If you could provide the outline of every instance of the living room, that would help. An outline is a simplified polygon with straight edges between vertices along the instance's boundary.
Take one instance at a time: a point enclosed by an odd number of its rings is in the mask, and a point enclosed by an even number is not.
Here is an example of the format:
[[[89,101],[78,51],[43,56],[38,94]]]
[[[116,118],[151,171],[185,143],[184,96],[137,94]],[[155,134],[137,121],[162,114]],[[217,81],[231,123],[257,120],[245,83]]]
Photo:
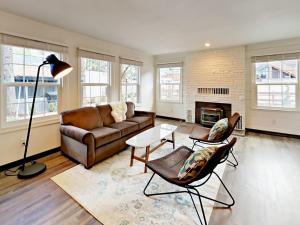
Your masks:
[[[300,20],[298,11],[300,3],[295,0],[285,2],[268,0],[260,1],[172,1],[168,0],[143,2],[135,0],[115,1],[74,1],[67,0],[47,2],[4,0],[0,2],[1,87],[0,92],[0,139],[1,143],[0,152],[0,218],[1,224],[224,224],[299,224],[297,188],[299,184],[300,120],[299,62],[300,56]],[[212,148],[225,151],[217,167],[212,168],[208,174],[208,183],[198,188],[190,185],[206,180],[207,176],[195,178],[197,182],[182,183],[179,178],[175,181],[163,176],[170,173],[157,171],[155,162],[168,166],[176,152],[185,151],[192,155],[205,149],[209,152]],[[227,118],[227,130],[219,141],[207,141],[216,123]],[[62,67],[56,72],[54,68],[63,65],[73,70],[58,80]],[[177,192],[171,195],[148,196],[148,192]],[[92,130],[102,128],[101,137],[97,138],[98,133]],[[122,116],[114,114],[114,110],[122,110]],[[167,157],[171,158],[163,163],[157,161]],[[184,187],[187,193],[176,193]],[[207,194],[212,200],[205,199]],[[119,135],[114,129],[120,130]]]

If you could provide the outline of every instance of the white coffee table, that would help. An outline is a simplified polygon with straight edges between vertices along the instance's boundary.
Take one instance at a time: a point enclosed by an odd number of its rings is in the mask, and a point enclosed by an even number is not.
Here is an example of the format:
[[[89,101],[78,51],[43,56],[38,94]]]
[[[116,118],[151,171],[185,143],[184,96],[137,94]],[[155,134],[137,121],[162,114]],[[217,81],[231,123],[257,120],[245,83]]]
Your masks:
[[[176,130],[177,126],[166,124],[161,124],[161,125],[154,127],[142,132],[127,140],[126,143],[132,147],[131,152],[130,166],[134,165],[133,164],[133,159],[135,159],[144,163],[145,163],[144,173],[145,172],[146,174],[147,170],[146,164],[148,161],[149,157],[150,153],[151,153],[156,150],[167,142],[169,142],[173,143],[173,149],[175,149],[175,138],[174,131]],[[134,155],[135,151],[135,148],[145,148],[146,152],[144,156],[138,157]],[[152,148],[151,150],[149,146],[156,143],[160,141],[160,143]],[[172,137],[171,141],[170,140],[166,138],[171,135]]]

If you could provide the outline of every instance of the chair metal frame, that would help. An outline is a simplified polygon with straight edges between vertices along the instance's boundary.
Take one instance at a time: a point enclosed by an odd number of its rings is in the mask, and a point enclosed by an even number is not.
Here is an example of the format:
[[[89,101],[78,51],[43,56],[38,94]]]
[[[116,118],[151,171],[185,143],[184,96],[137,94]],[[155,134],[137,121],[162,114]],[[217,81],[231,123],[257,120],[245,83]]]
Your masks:
[[[229,143],[230,146],[231,144],[230,149],[226,150],[229,151],[221,158],[219,160],[213,169],[209,172],[203,177],[197,180],[197,179],[186,184],[177,184],[158,174],[150,167],[149,168],[154,172],[145,187],[143,191],[144,195],[148,197],[150,196],[163,195],[177,194],[182,193],[188,193],[191,198],[194,207],[201,225],[207,225],[207,222],[206,217],[204,212],[204,208],[202,202],[202,198],[219,203],[220,204],[224,205],[228,208],[229,208],[235,204],[235,201],[232,195],[222,180],[219,176],[214,170],[217,165],[222,163],[226,161],[228,158],[230,150],[233,146],[236,141],[236,138]],[[211,177],[213,173],[218,179],[224,188],[231,199],[231,202],[229,203],[217,200],[207,196],[203,195],[201,195],[197,189],[197,188],[202,186],[207,183]],[[182,188],[184,188],[187,190],[169,192],[149,193],[146,192],[155,174],[156,174],[166,181]],[[199,200],[203,219],[204,223],[202,222],[201,217],[195,203],[193,196],[197,196]]]
[[[232,133],[237,124],[240,119],[240,115],[237,113],[235,113],[231,118],[238,116],[238,118],[235,122],[233,126],[231,131],[229,132],[227,131],[224,135],[223,139],[219,141],[209,141],[198,139],[192,138],[190,137],[193,141],[192,151],[194,149],[195,145],[199,147],[203,148],[206,146],[200,145],[200,143],[208,145],[215,145],[228,144],[229,142],[228,138]],[[232,156],[235,162],[233,162],[228,159],[227,158],[228,165],[229,165],[235,168],[238,166],[238,162],[235,155],[234,155],[233,151],[233,147],[232,147],[229,152]]]
[[[190,185],[186,185],[182,188],[186,188],[186,190],[180,191],[168,192],[150,193],[152,194],[146,193],[146,191],[156,173],[154,172],[143,191],[144,195],[148,197],[152,196],[161,195],[177,194],[182,193],[188,193],[190,196],[194,207],[201,225],[206,225],[207,225],[207,222],[202,201],[201,198],[204,198],[221,204],[227,206],[225,207],[229,208],[235,204],[235,201],[232,195],[222,180],[217,173],[213,171],[213,172],[209,174],[205,181],[199,184],[195,185],[189,184]],[[218,179],[230,197],[232,201],[231,203],[228,203],[214,199],[211,198],[200,194],[197,188],[204,185],[210,178],[213,173]],[[197,196],[199,200],[201,208],[202,215],[204,222],[204,224],[203,223],[201,219],[201,217],[197,208],[194,200],[193,195]]]

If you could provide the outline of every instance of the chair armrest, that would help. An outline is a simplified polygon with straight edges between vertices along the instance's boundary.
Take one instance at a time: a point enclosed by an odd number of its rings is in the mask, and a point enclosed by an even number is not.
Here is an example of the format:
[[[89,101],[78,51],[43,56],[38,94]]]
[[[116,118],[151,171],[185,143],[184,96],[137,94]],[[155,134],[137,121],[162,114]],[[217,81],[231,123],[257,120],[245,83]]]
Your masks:
[[[94,140],[93,134],[92,133],[88,131],[74,126],[68,125],[61,125],[60,128],[61,133],[78,141],[85,144],[89,144],[90,142]]]

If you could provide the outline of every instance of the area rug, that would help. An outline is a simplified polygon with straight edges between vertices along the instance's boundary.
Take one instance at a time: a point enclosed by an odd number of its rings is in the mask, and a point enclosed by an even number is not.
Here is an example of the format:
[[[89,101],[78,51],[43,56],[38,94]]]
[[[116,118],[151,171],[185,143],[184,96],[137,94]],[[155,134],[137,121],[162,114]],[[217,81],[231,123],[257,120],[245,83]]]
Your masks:
[[[200,224],[189,195],[185,193],[172,195],[155,196],[147,197],[143,195],[143,190],[152,173],[149,169],[147,173],[143,173],[144,164],[138,161],[134,161],[133,167],[129,167],[130,155],[130,148],[96,165],[87,171],[82,165],[78,165],[52,178],[51,179],[98,220],[105,225],[191,225]],[[179,190],[179,188],[166,182],[156,175],[148,189],[151,192],[162,192]],[[207,184],[199,188],[201,194],[215,198],[219,189],[220,183],[213,175]],[[150,155],[150,160],[161,157],[172,151],[172,145],[167,143]],[[191,147],[192,143],[187,134],[176,133],[176,146],[186,145]],[[214,204],[204,199],[203,201],[206,218],[209,220]],[[225,166],[225,162],[217,167],[216,171],[222,178]],[[195,197],[195,201],[199,211],[201,213],[200,204]],[[145,149],[137,149],[137,154],[143,154]]]

